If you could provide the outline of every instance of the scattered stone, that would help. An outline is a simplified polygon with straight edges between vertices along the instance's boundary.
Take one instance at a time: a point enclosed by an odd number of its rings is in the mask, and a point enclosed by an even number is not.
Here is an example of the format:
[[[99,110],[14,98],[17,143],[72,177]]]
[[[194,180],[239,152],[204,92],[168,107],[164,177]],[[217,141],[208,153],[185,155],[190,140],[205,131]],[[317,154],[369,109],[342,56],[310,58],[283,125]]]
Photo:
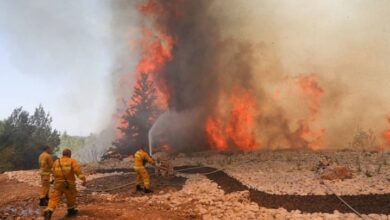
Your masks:
[[[321,175],[321,179],[328,180],[333,180],[340,179],[342,180],[347,179],[351,179],[352,177],[352,171],[348,168],[344,166],[336,166],[334,167],[327,167],[323,172]]]
[[[180,191],[166,190],[150,195],[144,195],[124,198],[122,202],[144,204],[138,210],[143,210],[149,207],[158,208],[162,210],[173,210],[189,214],[185,216],[198,216],[204,219],[359,219],[356,215],[349,213],[303,213],[299,210],[289,211],[282,209],[267,209],[259,206],[250,200],[248,191],[235,192],[226,194],[218,186],[203,175],[195,174],[179,174],[188,178]],[[322,154],[311,152],[273,152],[246,153],[234,155],[234,162],[228,163],[227,156],[220,154],[206,154],[189,158],[182,154],[172,162],[176,165],[201,164],[210,164],[217,168],[224,168],[227,173],[252,188],[271,193],[280,194],[303,195],[307,194],[322,195],[329,193],[319,182],[312,170],[320,159]],[[364,156],[360,153],[350,152],[327,153],[331,161],[337,161],[345,166],[329,166],[323,161],[323,174],[330,173],[328,177],[324,178],[326,183],[340,195],[347,194],[390,193],[387,181],[390,165],[383,165],[381,173],[368,179],[363,172],[352,175],[352,170],[356,170],[356,156],[361,156],[360,165],[363,169],[376,162],[376,153]],[[32,171],[5,172],[7,178],[30,184],[38,187],[40,181],[37,169]],[[132,167],[132,158],[121,160],[109,160],[91,165],[86,165],[85,168],[92,167],[91,171],[99,169],[128,168]],[[118,202],[118,198],[111,193],[91,193],[93,198],[99,201],[106,201],[112,203]],[[103,174],[91,172],[87,180],[113,175],[124,175],[120,172]],[[371,214],[364,216],[376,219],[389,219],[389,216],[383,215]],[[297,161],[302,161],[297,169]],[[4,178],[2,174],[0,181]]]

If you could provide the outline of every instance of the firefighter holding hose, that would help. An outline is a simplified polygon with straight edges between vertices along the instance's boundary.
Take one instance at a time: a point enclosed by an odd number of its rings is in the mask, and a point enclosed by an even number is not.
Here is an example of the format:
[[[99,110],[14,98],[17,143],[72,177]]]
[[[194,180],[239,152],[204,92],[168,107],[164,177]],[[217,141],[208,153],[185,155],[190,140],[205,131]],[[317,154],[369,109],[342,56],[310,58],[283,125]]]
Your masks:
[[[145,167],[146,161],[150,164],[154,165],[154,161],[152,157],[142,148],[140,148],[134,155],[134,169],[136,173],[137,177],[137,180],[136,191],[142,191],[142,190],[146,193],[151,193],[152,191],[150,188],[150,177]],[[143,182],[144,188],[142,189],[141,185]]]
[[[75,175],[81,180],[84,187],[86,184],[86,178],[81,170],[80,166],[77,161],[71,158],[71,150],[67,148],[63,150],[63,157],[55,161],[52,167],[52,173],[55,180],[53,189],[50,193],[49,202],[44,214],[46,220],[50,220],[53,212],[56,208],[62,196],[64,193],[67,201],[68,212],[67,216],[72,216],[76,215],[78,211],[76,208],[76,197],[77,193],[76,186],[76,182]]]

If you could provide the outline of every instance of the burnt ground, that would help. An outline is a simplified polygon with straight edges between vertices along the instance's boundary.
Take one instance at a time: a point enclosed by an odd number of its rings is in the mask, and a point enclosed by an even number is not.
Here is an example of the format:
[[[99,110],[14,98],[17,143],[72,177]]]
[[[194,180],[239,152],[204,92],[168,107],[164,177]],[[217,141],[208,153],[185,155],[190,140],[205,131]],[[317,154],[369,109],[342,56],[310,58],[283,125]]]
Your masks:
[[[135,173],[124,173],[126,174],[108,176],[95,179],[88,182],[87,186],[88,192],[99,191],[107,191],[112,194],[120,194],[124,196],[128,196],[143,195],[143,193],[139,193],[135,192],[135,184],[130,184],[135,181],[136,177]],[[150,173],[152,188],[156,191],[154,192],[160,194],[171,191],[176,191],[181,190],[184,184],[185,184],[186,178],[182,177],[172,176],[174,177],[162,177],[160,176],[157,178],[154,176],[152,170],[149,170],[149,175]]]
[[[190,173],[204,173],[211,180],[215,182],[227,193],[239,191],[248,190],[250,194],[250,199],[254,202],[258,203],[261,207],[277,209],[281,207],[289,211],[295,210],[299,210],[303,212],[311,213],[315,212],[332,213],[336,210],[343,213],[349,213],[352,211],[345,205],[334,195],[309,195],[305,196],[295,195],[280,195],[270,194],[260,191],[254,189],[250,189],[234,178],[231,177],[224,172],[220,171],[209,174],[210,172],[217,171],[217,169],[209,167],[200,167],[199,169],[195,169],[183,171],[181,172]],[[362,214],[369,214],[373,213],[390,215],[390,194],[370,194],[368,195],[360,195],[342,196],[343,199],[350,205]],[[184,166],[182,167],[177,167],[176,170],[191,168],[190,166]]]

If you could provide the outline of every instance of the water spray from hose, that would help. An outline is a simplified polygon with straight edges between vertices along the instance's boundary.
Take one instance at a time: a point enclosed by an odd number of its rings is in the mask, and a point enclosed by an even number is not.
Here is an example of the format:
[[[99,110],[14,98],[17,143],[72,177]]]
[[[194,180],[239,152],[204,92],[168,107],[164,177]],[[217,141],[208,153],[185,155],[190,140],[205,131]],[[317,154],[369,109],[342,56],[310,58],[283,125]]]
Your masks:
[[[149,148],[149,153],[152,157],[153,152],[152,149],[152,142],[151,131],[153,127],[149,130],[148,134],[148,138]]]
[[[166,114],[169,111],[165,111],[165,112],[158,116],[158,117],[149,130],[148,135],[149,151],[149,153],[152,157],[153,151],[153,142],[152,137],[154,136],[152,136],[154,129],[155,131],[156,126],[161,120],[162,116]]]

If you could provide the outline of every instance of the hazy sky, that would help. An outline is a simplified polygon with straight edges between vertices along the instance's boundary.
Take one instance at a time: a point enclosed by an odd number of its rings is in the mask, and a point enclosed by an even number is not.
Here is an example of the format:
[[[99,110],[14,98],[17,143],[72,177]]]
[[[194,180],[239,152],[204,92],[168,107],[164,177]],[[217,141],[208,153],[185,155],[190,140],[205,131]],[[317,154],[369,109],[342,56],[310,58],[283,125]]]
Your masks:
[[[86,135],[90,133],[99,131],[110,119],[112,108],[110,72],[113,57],[110,50],[110,40],[111,36],[110,27],[111,18],[109,5],[100,0],[66,1],[36,0],[32,1],[16,0],[0,0],[0,119],[7,118],[15,107],[22,106],[31,113],[40,103],[54,117],[53,126],[58,129],[76,135]]]

